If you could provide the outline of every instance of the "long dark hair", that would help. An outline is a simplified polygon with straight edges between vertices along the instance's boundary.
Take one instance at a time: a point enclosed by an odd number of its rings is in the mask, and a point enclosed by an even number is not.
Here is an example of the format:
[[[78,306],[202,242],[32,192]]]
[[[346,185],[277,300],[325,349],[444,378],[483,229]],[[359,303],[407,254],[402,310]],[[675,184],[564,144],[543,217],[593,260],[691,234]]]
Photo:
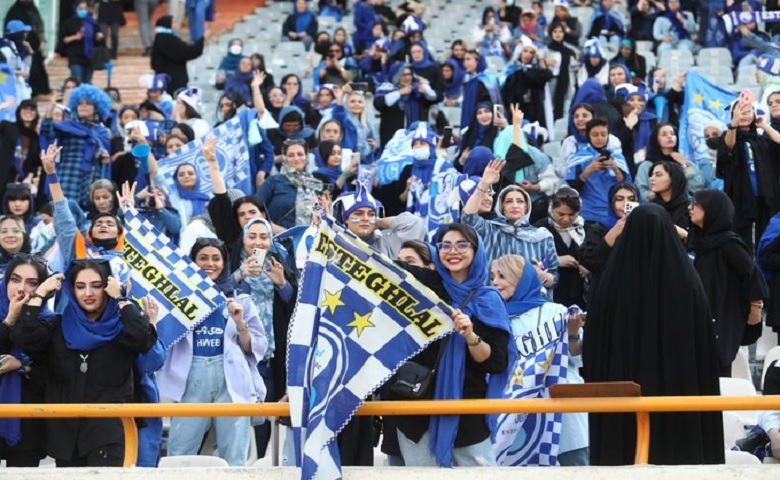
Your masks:
[[[662,128],[667,126],[672,128],[677,138],[677,141],[673,149],[677,153],[679,146],[679,136],[677,130],[674,125],[666,122],[661,122],[656,124],[651,134],[647,150],[647,158],[650,160],[662,159],[660,157],[665,156],[662,152],[658,138]]]

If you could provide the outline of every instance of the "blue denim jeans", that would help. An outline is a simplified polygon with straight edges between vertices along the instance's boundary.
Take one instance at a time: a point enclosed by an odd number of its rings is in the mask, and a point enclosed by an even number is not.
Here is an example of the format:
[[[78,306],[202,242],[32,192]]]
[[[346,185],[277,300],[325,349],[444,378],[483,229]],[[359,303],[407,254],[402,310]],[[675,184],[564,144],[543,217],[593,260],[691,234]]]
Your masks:
[[[76,78],[82,83],[91,84],[93,73],[93,67],[90,65],[73,64],[69,64],[70,75],[75,78]]]
[[[197,455],[203,439],[214,421],[216,428],[216,440],[219,456],[228,462],[229,466],[245,466],[250,444],[250,417],[196,417],[192,418],[174,417],[171,422],[168,446],[168,456],[185,455]],[[180,403],[232,403],[224,375],[223,356],[216,357],[194,357],[187,379],[186,389]]]
[[[400,449],[406,466],[415,467],[437,467],[436,457],[430,452],[429,445],[429,432],[425,432],[418,443],[415,443],[398,430],[398,440]],[[463,447],[457,447],[453,449],[452,460],[453,466],[464,467],[496,466],[496,462],[492,450],[492,444],[489,437],[483,441],[476,444]]]
[[[193,43],[205,35],[205,22],[206,12],[210,4],[211,0],[186,0],[186,7],[190,36],[190,41]]]

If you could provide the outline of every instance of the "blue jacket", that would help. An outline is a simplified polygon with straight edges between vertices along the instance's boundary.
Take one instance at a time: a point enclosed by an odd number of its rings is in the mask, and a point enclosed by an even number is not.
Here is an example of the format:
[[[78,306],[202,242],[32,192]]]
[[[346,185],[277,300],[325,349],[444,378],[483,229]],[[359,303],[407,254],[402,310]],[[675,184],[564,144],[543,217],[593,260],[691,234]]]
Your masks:
[[[266,180],[258,191],[256,196],[265,204],[270,221],[285,228],[291,228],[296,226],[296,214],[295,210],[297,190],[285,175],[279,174],[270,177]]]
[[[343,132],[343,137],[341,143],[342,148],[347,148],[353,150],[351,151],[361,153],[361,164],[368,164],[373,163],[374,159],[373,151],[367,155],[363,155],[358,145],[358,132],[354,125],[349,120],[347,117],[348,113],[344,107],[336,105],[333,110],[333,118],[341,123]],[[373,139],[374,137],[373,133],[369,128],[366,135],[367,139]]]
[[[274,150],[270,140],[264,128],[261,127],[257,121],[257,111],[253,108],[240,111],[239,116],[246,143],[249,149],[250,168],[252,191],[254,192],[255,179],[256,175],[259,171],[264,171],[268,177],[274,165]],[[251,137],[249,133],[250,128],[255,129]],[[254,143],[257,139],[261,140],[257,143]],[[256,134],[259,135],[256,139]],[[251,192],[244,192],[250,194]]]

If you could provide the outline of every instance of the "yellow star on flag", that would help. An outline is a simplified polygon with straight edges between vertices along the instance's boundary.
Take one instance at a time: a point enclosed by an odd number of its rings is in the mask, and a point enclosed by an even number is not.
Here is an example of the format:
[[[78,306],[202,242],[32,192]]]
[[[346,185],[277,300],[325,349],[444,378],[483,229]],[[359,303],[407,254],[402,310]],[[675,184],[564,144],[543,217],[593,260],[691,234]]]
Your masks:
[[[325,290],[325,299],[322,303],[323,306],[329,308],[332,316],[338,306],[347,306],[341,300],[341,295],[343,290],[339,290],[333,294]]]
[[[5,83],[8,76],[8,75],[0,71],[0,84],[4,84]]]
[[[698,104],[699,105],[703,105],[704,99],[704,95],[701,93],[695,93],[693,99],[694,103]]]
[[[722,106],[721,102],[718,100],[713,100],[715,101],[710,101],[709,104],[710,108],[715,110],[719,110]]]
[[[345,326],[349,327],[353,327],[357,329],[358,338],[360,336],[365,328],[374,327],[376,326],[368,320],[371,315],[371,313],[364,315],[359,315],[355,312],[353,313],[354,319],[353,321]]]

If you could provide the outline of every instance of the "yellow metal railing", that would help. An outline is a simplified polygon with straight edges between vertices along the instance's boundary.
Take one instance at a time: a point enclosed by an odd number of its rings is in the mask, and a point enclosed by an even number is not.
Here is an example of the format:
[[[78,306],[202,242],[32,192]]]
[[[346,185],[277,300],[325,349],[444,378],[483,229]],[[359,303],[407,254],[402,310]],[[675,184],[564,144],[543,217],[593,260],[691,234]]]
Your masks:
[[[735,410],[780,410],[780,396],[725,397],[721,396],[678,396],[673,397],[595,398],[564,398],[517,400],[454,400],[398,402],[394,401],[367,402],[358,410],[357,415],[450,415],[473,414],[576,412],[605,413],[635,413],[637,417],[637,439],[635,464],[644,464],[648,463],[650,442],[650,425],[649,412],[693,412]],[[289,403],[235,404],[163,404],[32,404],[4,405],[0,412],[0,418],[121,418],[125,432],[125,467],[133,466],[137,458],[138,439],[134,418],[171,416],[180,417],[254,416],[278,417],[289,415]]]

